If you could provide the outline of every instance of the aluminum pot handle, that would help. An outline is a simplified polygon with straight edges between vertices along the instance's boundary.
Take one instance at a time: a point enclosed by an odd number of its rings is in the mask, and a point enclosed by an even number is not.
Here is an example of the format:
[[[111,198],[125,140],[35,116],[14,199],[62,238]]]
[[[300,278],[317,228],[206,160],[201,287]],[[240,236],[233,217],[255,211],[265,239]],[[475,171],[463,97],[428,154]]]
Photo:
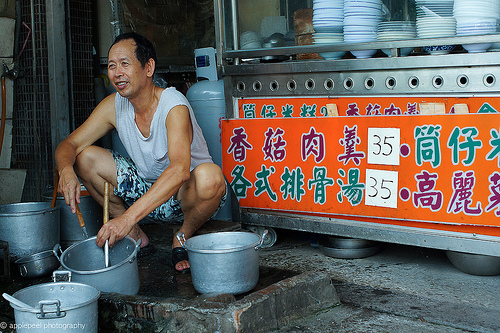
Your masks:
[[[262,246],[267,235],[268,235],[268,231],[269,230],[265,229],[262,234],[260,243],[259,244],[255,246],[255,250],[259,250]]]
[[[26,277],[28,275],[28,271],[27,270],[26,265],[22,264],[24,265],[21,265],[19,266],[20,274],[22,277]]]
[[[63,281],[71,282],[72,276],[72,275],[71,271],[63,270],[55,270],[52,275],[53,281],[54,282],[58,282],[58,281],[57,277],[60,276],[64,277]],[[59,281],[61,281],[60,279]]]
[[[129,259],[129,263],[133,263],[133,262],[137,257],[137,255],[140,250],[140,246],[142,242],[142,240],[140,237],[136,242],[135,248],[134,250],[134,254],[130,260]]]
[[[55,256],[61,264],[62,264],[60,256],[63,252],[61,248],[60,244],[56,244],[53,249],[52,251]],[[59,256],[58,254],[59,251],[60,253],[61,254]]]
[[[38,303],[39,305],[39,309],[40,313],[37,313],[37,318],[40,319],[46,319],[61,318],[66,316],[66,312],[60,310],[60,300],[43,300]],[[45,304],[47,306],[55,305],[56,309],[55,308],[55,312],[44,312],[43,308]]]
[[[184,249],[185,247],[185,243],[186,241],[185,236],[183,232],[178,232],[176,235],[176,237],[179,242]]]

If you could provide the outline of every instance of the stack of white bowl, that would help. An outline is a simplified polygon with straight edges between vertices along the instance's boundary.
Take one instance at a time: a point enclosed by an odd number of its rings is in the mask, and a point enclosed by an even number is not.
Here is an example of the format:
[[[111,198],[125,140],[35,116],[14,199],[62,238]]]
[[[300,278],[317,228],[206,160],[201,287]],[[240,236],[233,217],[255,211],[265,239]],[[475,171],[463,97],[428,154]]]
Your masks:
[[[500,52],[500,42],[496,42],[498,43],[493,43],[491,47],[487,50],[490,52]],[[500,23],[497,27],[496,33],[500,33]]]
[[[344,7],[344,0],[313,0],[313,27],[315,31],[313,35],[313,44],[338,44],[344,42],[343,33]],[[326,60],[338,59],[342,58],[346,52],[323,52],[318,54]]]
[[[360,43],[377,41],[377,26],[382,20],[382,0],[344,0],[344,41],[347,43]],[[377,50],[359,50],[350,52],[357,58],[368,58],[375,54]]]
[[[377,38],[380,41],[403,40],[416,38],[417,35],[415,22],[411,21],[387,21],[379,23],[378,27]],[[414,47],[409,47],[405,48],[400,48],[400,56],[405,56],[409,55],[412,51]],[[385,54],[390,57],[391,55],[391,49],[381,49]]]
[[[339,44],[344,42],[343,33],[314,33],[313,35],[314,41],[312,42],[316,45],[321,44]],[[338,51],[336,52],[322,52],[318,54],[326,60],[340,59],[347,53],[344,51]]]
[[[456,22],[457,35],[481,35],[485,34],[496,33],[498,21],[500,14],[500,0],[455,0],[454,5],[454,15]],[[467,51],[472,53],[479,52],[483,52],[489,49],[492,45],[492,43],[481,43],[477,44],[468,44],[462,45]]]
[[[453,16],[453,8],[454,0],[416,0],[417,14],[417,19],[416,23],[417,29],[417,34],[419,38],[429,38],[448,37],[456,35],[456,22]],[[454,47],[454,45],[441,45],[437,46],[428,46],[422,48],[431,54],[448,54]]]
[[[344,0],[313,0],[313,27],[316,33],[343,33],[344,5]]]

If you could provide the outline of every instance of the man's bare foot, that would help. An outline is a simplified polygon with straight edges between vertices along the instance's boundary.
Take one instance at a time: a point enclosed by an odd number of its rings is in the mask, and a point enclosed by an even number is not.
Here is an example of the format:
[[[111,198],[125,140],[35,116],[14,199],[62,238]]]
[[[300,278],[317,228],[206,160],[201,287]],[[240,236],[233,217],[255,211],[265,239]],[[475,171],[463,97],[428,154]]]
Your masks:
[[[149,239],[148,237],[138,225],[136,223],[128,235],[129,236],[133,238],[136,241],[140,239],[141,239],[141,243],[140,247],[142,248],[148,245],[149,243]]]
[[[180,247],[176,247],[172,249],[172,264],[174,265],[174,269],[179,272],[184,273],[188,271],[190,267],[188,259],[187,251],[184,248]]]
[[[172,244],[173,253],[172,254],[172,262],[174,265],[175,270],[179,272],[186,272],[190,267],[189,261],[187,259],[187,254],[186,250],[182,247],[176,236],[175,235]]]

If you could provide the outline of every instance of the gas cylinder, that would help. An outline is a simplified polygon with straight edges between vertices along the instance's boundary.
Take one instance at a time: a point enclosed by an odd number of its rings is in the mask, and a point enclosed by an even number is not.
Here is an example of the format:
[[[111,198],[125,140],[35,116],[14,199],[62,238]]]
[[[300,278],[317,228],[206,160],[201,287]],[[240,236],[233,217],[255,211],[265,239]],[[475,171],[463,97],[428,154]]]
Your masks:
[[[203,132],[210,153],[214,162],[222,168],[221,120],[225,117],[225,110],[224,87],[223,80],[218,80],[214,48],[195,49],[196,70],[198,82],[192,85],[188,90],[186,96],[192,107],[197,121]],[[228,193],[225,205],[214,218],[220,220],[232,220],[231,207],[231,195]]]

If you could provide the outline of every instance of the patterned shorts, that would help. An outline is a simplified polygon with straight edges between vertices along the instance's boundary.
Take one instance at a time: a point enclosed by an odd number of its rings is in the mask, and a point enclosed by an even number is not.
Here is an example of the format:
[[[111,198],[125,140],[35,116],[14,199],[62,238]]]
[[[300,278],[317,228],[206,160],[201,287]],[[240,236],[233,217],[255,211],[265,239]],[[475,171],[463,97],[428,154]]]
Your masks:
[[[148,182],[139,176],[137,168],[133,161],[129,157],[125,157],[113,151],[111,151],[113,157],[115,161],[117,169],[117,186],[114,190],[114,194],[118,196],[124,200],[126,207],[130,206],[150,189],[152,183]],[[182,223],[184,217],[181,208],[181,201],[176,199],[172,196],[169,200],[162,204],[150,213],[147,217],[160,221]],[[228,193],[227,182],[226,185],[226,192],[223,196],[217,209],[211,218],[215,216],[224,204]]]

